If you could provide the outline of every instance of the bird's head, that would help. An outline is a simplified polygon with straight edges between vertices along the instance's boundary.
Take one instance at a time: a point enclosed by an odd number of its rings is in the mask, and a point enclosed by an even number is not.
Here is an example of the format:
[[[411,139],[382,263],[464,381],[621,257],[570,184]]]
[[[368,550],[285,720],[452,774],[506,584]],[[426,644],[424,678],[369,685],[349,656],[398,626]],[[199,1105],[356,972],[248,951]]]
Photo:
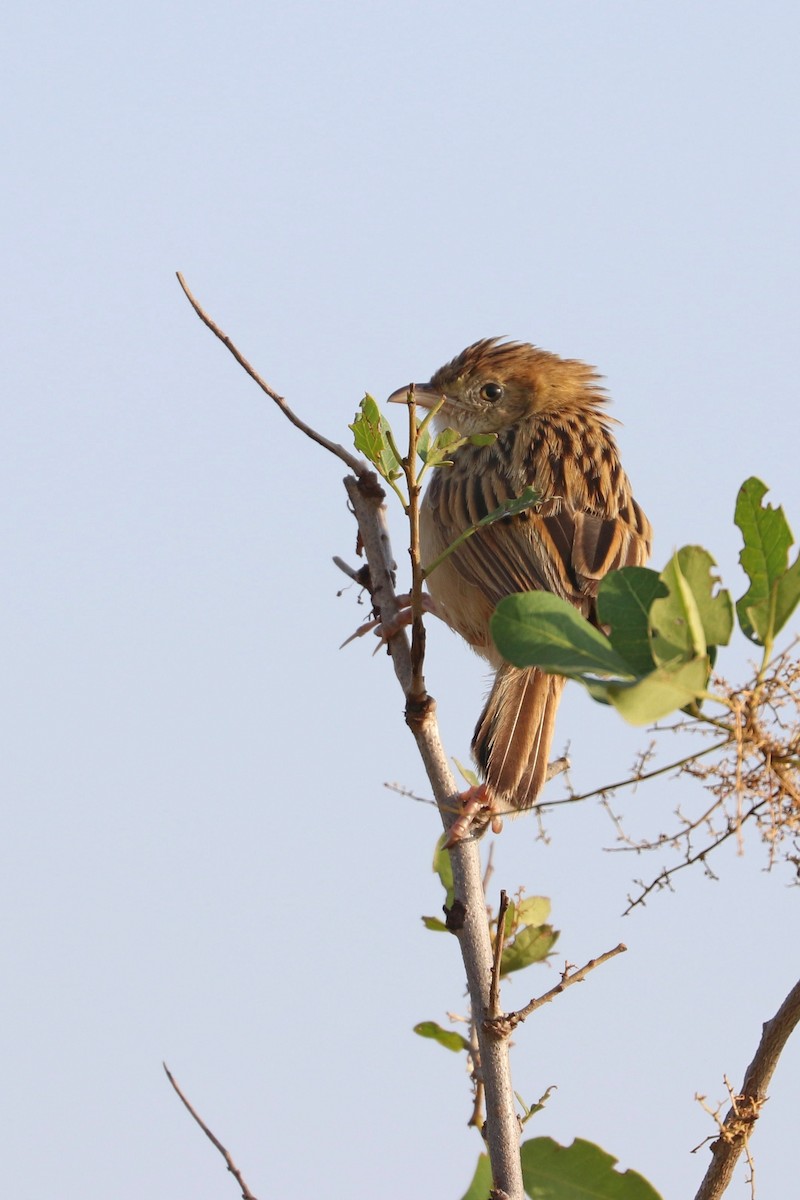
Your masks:
[[[414,385],[415,401],[422,408],[432,408],[443,399],[442,407],[434,421],[438,428],[453,428],[463,435],[498,432],[532,415],[598,407],[606,401],[595,369],[577,360],[566,360],[532,345],[491,338],[476,342],[436,372],[427,383]],[[405,402],[409,388],[405,386],[389,396],[389,402]]]

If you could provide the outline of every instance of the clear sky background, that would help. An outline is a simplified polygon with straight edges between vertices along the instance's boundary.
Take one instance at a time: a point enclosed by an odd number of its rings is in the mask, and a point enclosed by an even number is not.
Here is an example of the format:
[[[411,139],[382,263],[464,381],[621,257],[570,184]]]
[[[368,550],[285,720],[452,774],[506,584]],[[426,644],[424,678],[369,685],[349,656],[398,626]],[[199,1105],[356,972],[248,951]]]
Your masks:
[[[613,397],[625,465],[656,530],[654,564],[688,541],[708,546],[737,596],[744,590],[732,513],[738,484],[758,473],[800,530],[797,371],[800,9],[790,2],[336,3],[28,3],[7,12],[0,54],[3,101],[3,549],[4,711],[0,1050],[0,1194],[11,1197],[230,1197],[236,1186],[164,1081],[163,1058],[262,1196],[460,1197],[479,1151],[461,1060],[411,1034],[415,1022],[464,1008],[457,944],[423,931],[419,918],[442,903],[429,863],[439,821],[433,811],[383,789],[387,779],[426,789],[389,663],[364,643],[337,649],[365,613],[330,558],[355,555],[338,463],[296,434],[192,314],[173,276],[177,268],[241,349],[307,420],[340,441],[365,389],[379,397],[432,371],[476,338],[503,333],[599,365]],[[723,1072],[738,1084],[761,1030],[798,976],[797,894],[786,867],[768,874],[759,841],[717,856],[718,883],[687,873],[632,916],[621,918],[633,877],[651,878],[669,858],[608,855],[615,831],[595,804],[553,812],[544,845],[531,818],[509,824],[496,846],[494,886],[550,895],[561,938],[552,967],[521,975],[505,992],[510,1007],[552,986],[565,959],[578,964],[624,940],[631,950],[541,1012],[516,1035],[514,1085],[529,1101],[559,1085],[530,1133],[595,1140],[673,1200],[693,1195],[709,1156],[689,1153],[712,1130],[693,1093],[723,1099]],[[647,739],[569,688],[555,744],[570,743],[578,789],[620,778]],[[428,674],[449,752],[464,759],[487,679],[482,665],[444,628],[431,629]],[[800,1044],[782,1060],[754,1140],[760,1196],[785,1198],[795,1186]],[[617,801],[634,832],[659,832],[678,802],[696,811],[704,795],[663,781]],[[743,639],[728,661],[745,670]],[[391,516],[401,562],[403,521]],[[742,1171],[729,1195],[748,1195]]]

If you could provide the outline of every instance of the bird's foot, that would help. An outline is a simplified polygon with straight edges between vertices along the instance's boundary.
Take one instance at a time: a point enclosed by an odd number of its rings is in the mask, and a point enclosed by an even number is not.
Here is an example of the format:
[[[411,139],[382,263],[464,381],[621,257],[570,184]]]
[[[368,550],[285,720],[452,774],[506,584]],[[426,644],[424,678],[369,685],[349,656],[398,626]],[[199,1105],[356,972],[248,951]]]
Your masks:
[[[410,625],[413,619],[410,593],[397,596],[398,611],[394,618],[391,622],[384,622],[379,618],[371,620],[363,624],[341,644],[340,649],[373,630],[379,639],[379,644],[374,652],[375,654],[399,632]],[[433,600],[428,593],[422,593],[422,611],[439,616]]]
[[[482,835],[487,825],[491,824],[492,831],[497,834],[501,831],[503,826],[502,819],[494,807],[494,798],[487,785],[483,783],[469,788],[458,796],[462,811],[450,827],[444,844],[447,849],[452,848],[472,833],[478,837]]]

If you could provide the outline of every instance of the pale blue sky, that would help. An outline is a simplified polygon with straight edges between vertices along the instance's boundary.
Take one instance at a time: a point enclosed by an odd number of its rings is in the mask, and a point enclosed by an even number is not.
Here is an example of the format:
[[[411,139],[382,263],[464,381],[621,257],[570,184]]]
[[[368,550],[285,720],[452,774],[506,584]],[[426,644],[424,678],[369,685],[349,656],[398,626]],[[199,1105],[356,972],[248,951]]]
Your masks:
[[[419,925],[441,902],[429,865],[436,815],[382,789],[384,779],[425,787],[387,660],[362,644],[336,649],[364,613],[329,561],[355,545],[337,465],[295,434],[192,315],[173,278],[176,268],[245,353],[308,420],[341,441],[364,389],[378,396],[432,371],[476,338],[501,333],[597,364],[609,381],[626,469],[656,529],[655,565],[688,540],[708,546],[737,595],[743,590],[731,517],[737,486],[755,472],[800,529],[796,359],[800,190],[797,67],[800,14],[792,3],[334,3],[31,3],[6,14],[3,42],[3,413],[5,708],[0,1143],[0,1194],[23,1198],[234,1196],[222,1163],[179,1107],[160,1072],[164,1057],[261,1196],[461,1196],[480,1147],[465,1127],[469,1096],[459,1060],[411,1034],[413,1023],[463,1006],[457,948]],[[656,874],[663,860],[606,855],[614,830],[594,806],[549,817],[550,845],[536,841],[532,819],[511,824],[497,843],[494,885],[551,895],[562,960],[579,963],[625,939],[631,950],[535,1017],[516,1037],[514,1084],[528,1100],[559,1084],[531,1133],[595,1140],[674,1200],[694,1194],[707,1157],[688,1153],[711,1130],[692,1095],[723,1098],[722,1073],[739,1082],[761,1028],[798,976],[796,892],[785,869],[766,874],[760,844],[718,858],[719,883],[688,876],[628,919],[620,919],[632,876]],[[645,739],[569,688],[555,743],[570,742],[578,788],[620,777]],[[428,671],[450,753],[464,758],[485,685],[483,667],[444,629],[431,629]],[[795,1182],[800,1048],[789,1047],[754,1141],[760,1194],[783,1197]],[[660,784],[618,802],[636,828],[659,832],[678,802],[698,806],[702,796]],[[542,968],[508,988],[509,1006],[553,985],[556,973]],[[748,1195],[741,1174],[729,1195]]]

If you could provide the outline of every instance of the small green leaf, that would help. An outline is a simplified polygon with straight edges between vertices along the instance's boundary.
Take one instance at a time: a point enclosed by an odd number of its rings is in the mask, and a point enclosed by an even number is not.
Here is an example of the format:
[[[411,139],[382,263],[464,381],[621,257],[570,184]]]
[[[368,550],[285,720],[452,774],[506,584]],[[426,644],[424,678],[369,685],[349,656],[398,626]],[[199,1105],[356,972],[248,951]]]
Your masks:
[[[625,661],[636,675],[645,675],[655,667],[650,641],[649,613],[654,600],[668,594],[668,589],[656,571],[642,567],[627,567],[607,574],[600,583],[597,600],[598,621],[602,626],[610,628],[609,639],[613,648]]]
[[[539,1112],[543,1110],[551,1095],[552,1091],[556,1089],[556,1085],[550,1085],[539,1099],[529,1106],[520,1093],[515,1091],[514,1094],[523,1111],[521,1122],[523,1125],[531,1118]]]
[[[510,900],[506,911],[502,937],[506,938],[510,937],[514,928],[516,916],[516,906],[515,901]]]
[[[542,896],[533,896],[521,899],[517,904],[517,913],[520,921],[527,925],[536,926],[544,924],[549,918],[551,911],[551,902],[549,898]]]
[[[454,1031],[444,1029],[434,1021],[423,1021],[414,1026],[413,1031],[422,1037],[434,1040],[447,1049],[454,1052],[470,1051],[469,1042],[460,1034]]]
[[[703,695],[707,688],[710,666],[707,656],[676,666],[659,668],[632,684],[608,684],[605,689],[607,701],[614,705],[624,718],[633,725],[647,725],[685,707]]]
[[[425,916],[421,918],[426,929],[437,932],[449,932],[445,923],[438,918]]]
[[[479,1156],[475,1172],[467,1191],[461,1200],[489,1200],[490,1194],[493,1184],[490,1161],[487,1155],[482,1153]]]
[[[360,411],[349,428],[353,431],[355,449],[364,455],[386,481],[398,479],[402,474],[401,466],[389,443],[386,431],[391,429],[383,417],[374,398],[367,394],[360,403]]]
[[[511,943],[504,948],[501,959],[501,974],[506,975],[514,971],[520,970],[534,963],[545,959],[559,937],[559,932],[554,930],[548,924],[538,926],[525,926],[519,931]]]
[[[794,581],[785,590],[781,625],[777,623],[778,615],[774,601],[782,577],[787,573],[788,551],[794,539],[781,507],[775,508],[761,503],[768,490],[765,484],[756,477],[750,477],[741,487],[737,497],[734,520],[743,535],[744,547],[740,553],[740,562],[750,581],[749,589],[737,602],[736,607],[741,629],[750,640],[761,645],[771,640],[791,614],[799,599]],[[794,578],[800,568],[797,561],[789,572]]]
[[[539,503],[542,494],[531,487],[526,487],[519,496],[506,500],[494,510],[482,518],[473,529],[483,528],[505,517],[518,515]]]
[[[445,904],[448,909],[452,906],[454,899],[454,885],[451,859],[449,851],[445,848],[444,843],[446,835],[442,834],[438,840],[434,854],[432,866],[433,870],[437,874],[446,893]]]
[[[469,787],[478,786],[480,782],[477,775],[474,770],[464,765],[459,759],[454,756],[452,761],[460,774]]]
[[[550,593],[542,592],[529,592],[507,596],[498,604],[490,624],[492,636],[501,654],[511,663],[519,667],[538,666],[545,671],[582,680],[586,674],[612,676],[622,680],[634,678],[631,668],[615,651],[606,637],[586,621],[571,604]]]
[[[659,1194],[642,1176],[631,1170],[621,1173],[613,1169],[617,1160],[593,1143],[577,1138],[569,1147],[562,1147],[551,1138],[541,1137],[525,1141],[521,1147],[522,1174],[526,1194],[534,1200],[662,1200]]]
[[[452,466],[452,453],[466,442],[465,438],[456,431],[447,427],[435,436],[426,449],[424,460],[428,467]]]
[[[481,447],[493,444],[497,439],[497,433],[481,433],[472,435],[467,439],[469,444]]]

